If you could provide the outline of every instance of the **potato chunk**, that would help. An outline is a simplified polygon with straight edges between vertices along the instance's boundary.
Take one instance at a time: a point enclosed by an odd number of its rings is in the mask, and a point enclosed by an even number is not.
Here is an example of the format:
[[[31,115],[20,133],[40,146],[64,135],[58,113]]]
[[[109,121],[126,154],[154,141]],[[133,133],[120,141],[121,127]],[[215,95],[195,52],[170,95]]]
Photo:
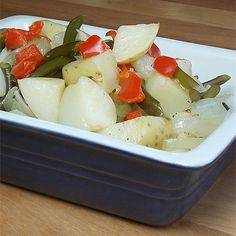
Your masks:
[[[116,111],[115,106],[110,96],[99,86],[92,80],[87,77],[81,77],[76,84],[72,84],[67,87],[62,97],[61,102],[59,116],[59,123],[65,124],[71,126],[86,130],[93,131],[97,131],[101,129],[105,128],[112,124],[116,123]]]
[[[151,46],[154,41],[159,29],[159,24],[158,24],[152,23],[154,24],[146,24],[128,25],[120,26],[117,31],[117,34],[114,41],[113,53],[114,53],[116,60],[118,64],[123,64],[132,62],[145,55],[148,50]]]
[[[150,147],[161,149],[162,147],[163,140],[169,136],[171,128],[168,120],[160,117],[148,116],[144,116],[137,118],[112,125],[100,131],[99,133],[107,135],[116,138],[134,143],[139,144]]]
[[[65,82],[61,79],[52,78],[36,77],[32,77],[23,79],[17,81],[21,92],[26,102],[34,114],[37,118],[49,121],[56,122],[58,121],[58,115],[60,100],[65,87]]]
[[[87,76],[91,78],[108,93],[112,91],[116,88],[118,84],[117,75],[118,71],[116,62],[114,57],[110,50],[109,50],[96,56],[91,57],[86,59],[78,60],[70,63],[63,67],[63,77],[65,80],[67,85],[68,84],[76,83],[81,76]]]

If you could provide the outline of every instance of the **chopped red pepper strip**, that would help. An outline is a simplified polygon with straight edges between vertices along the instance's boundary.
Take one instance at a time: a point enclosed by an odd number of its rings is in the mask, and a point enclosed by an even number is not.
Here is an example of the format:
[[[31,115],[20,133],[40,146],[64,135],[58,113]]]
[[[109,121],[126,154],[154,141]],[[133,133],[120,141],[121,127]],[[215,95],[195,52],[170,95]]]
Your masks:
[[[27,40],[25,36],[25,30],[17,29],[6,29],[3,33],[5,40],[5,45],[7,49],[8,50],[15,49],[20,47],[26,44],[27,42]]]
[[[41,37],[40,34],[41,31],[43,26],[43,22],[39,21],[36,22],[35,22],[29,27],[29,31],[20,29],[16,29],[12,28],[6,29],[3,33],[5,40],[5,45],[7,49],[7,50],[11,50],[22,47],[23,46],[28,42],[33,39],[35,38],[39,38]]]
[[[145,97],[144,93],[143,93],[141,85],[142,85],[142,80],[135,72],[129,71],[129,76],[125,79],[121,85],[121,88],[118,94],[118,99],[121,101],[129,103],[139,103],[143,101]]]
[[[105,36],[110,36],[113,40],[113,42],[117,34],[117,32],[113,30],[109,30],[111,31],[106,32]]]
[[[125,121],[140,117],[142,116],[142,114],[140,110],[136,110],[134,111],[129,113],[128,112],[124,118]]]
[[[129,73],[130,71],[134,71],[133,66],[132,68],[131,64],[123,64],[118,66],[120,70],[118,74],[118,76],[120,80],[121,81],[122,81],[129,77]]]
[[[109,49],[109,48],[105,42],[98,36],[96,35],[92,35],[84,42],[80,44],[79,45],[79,50],[81,54],[84,58],[88,58],[94,56],[95,56]]]
[[[152,66],[153,66],[154,69],[163,75],[168,77],[172,78],[177,68],[177,63],[175,59],[167,56],[160,56],[156,58]]]
[[[36,34],[40,34],[43,27],[43,22],[41,21],[35,21],[35,23],[34,21],[30,27],[29,25],[29,31]]]
[[[26,77],[30,75],[43,60],[43,56],[39,50],[35,45],[36,44],[31,44],[30,46],[24,49],[17,53],[16,54],[16,59],[15,63],[12,68],[11,74],[15,76],[17,80],[18,79],[21,79]]]
[[[161,52],[158,46],[157,46],[154,42],[148,51],[148,53],[151,57],[156,58],[160,56],[161,54]]]

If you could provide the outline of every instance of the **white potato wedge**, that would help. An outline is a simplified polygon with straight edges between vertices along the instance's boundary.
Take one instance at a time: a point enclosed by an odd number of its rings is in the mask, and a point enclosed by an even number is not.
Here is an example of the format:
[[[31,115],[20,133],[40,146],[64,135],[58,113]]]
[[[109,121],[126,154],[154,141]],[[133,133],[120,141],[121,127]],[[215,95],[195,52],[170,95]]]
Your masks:
[[[187,91],[181,87],[179,83],[176,80],[166,77],[155,71],[154,70],[150,77],[146,80],[145,84],[147,92],[156,99],[160,102],[163,111],[165,115],[165,116],[169,117],[174,113],[187,110],[190,107],[191,103],[191,99],[190,99],[188,91]]]
[[[115,106],[110,96],[99,86],[92,80],[87,77],[81,77],[76,84],[71,84],[66,88],[61,100],[59,116],[59,123],[75,127],[86,130],[93,131],[97,131],[101,129],[105,128],[112,124],[116,123],[116,111]]]
[[[121,26],[118,28],[116,38],[115,36],[113,51],[114,54],[118,64],[123,64],[132,62],[145,55],[148,50],[154,41],[159,29],[159,24],[158,24],[152,23],[154,24],[147,24],[127,25]]]
[[[58,116],[60,100],[65,87],[65,82],[61,79],[52,78],[36,77],[32,77],[18,80],[18,84],[23,97],[30,108],[36,117],[40,119],[54,122],[58,122]]]
[[[96,56],[91,57],[86,59],[78,60],[70,63],[63,67],[63,77],[65,80],[67,85],[69,84],[76,83],[81,76],[87,76],[92,79],[108,93],[109,93],[115,89],[118,85],[118,81],[117,76],[118,70],[116,62],[114,57],[111,51],[109,50],[108,50]]]
[[[43,24],[43,25],[42,29],[41,34],[47,37],[51,40],[53,39],[54,35],[55,35],[66,30],[66,26],[49,20],[42,20]]]
[[[143,116],[138,118],[114,124],[99,132],[99,133],[124,140],[124,141],[128,141],[133,143],[140,144],[145,146],[150,147],[161,149],[162,147],[163,140],[169,136],[170,132],[170,125],[168,120],[160,117],[148,116]]]

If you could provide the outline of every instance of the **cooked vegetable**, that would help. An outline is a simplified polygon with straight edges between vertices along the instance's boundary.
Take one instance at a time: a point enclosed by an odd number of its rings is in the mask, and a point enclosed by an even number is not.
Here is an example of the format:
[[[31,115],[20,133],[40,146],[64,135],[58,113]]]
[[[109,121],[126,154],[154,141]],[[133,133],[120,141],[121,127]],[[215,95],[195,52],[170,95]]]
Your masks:
[[[155,44],[154,40],[159,29],[159,24],[149,24],[127,25],[119,27],[117,31],[112,30],[107,32],[105,36],[112,37],[104,40],[96,34],[89,35],[82,27],[82,17],[78,16],[70,21],[67,26],[47,20],[36,21],[26,30],[10,28],[0,30],[0,109],[20,115],[24,115],[59,123],[81,129],[99,133],[134,143],[164,150],[177,152],[191,150],[197,146],[223,122],[230,108],[226,103],[231,94],[219,94],[222,85],[229,80],[230,76],[224,74],[203,83],[198,76],[192,74],[192,63],[186,59],[174,58],[167,55],[163,56],[159,47]]]
[[[66,26],[49,20],[42,20],[43,26],[41,32],[42,35],[45,36],[51,40],[53,40],[53,37],[57,34],[61,32],[64,32],[66,30]]]
[[[15,83],[12,78],[13,76],[11,74],[11,68],[10,64],[2,62],[0,64],[0,102],[2,102],[7,94],[10,88],[14,86],[15,84]]]
[[[41,38],[40,33],[43,25],[39,22],[35,22],[30,26],[28,32],[27,30],[17,29],[11,28],[4,30],[3,34],[5,41],[5,45],[8,51],[9,50],[10,50],[22,47],[23,46],[28,42],[33,39],[36,38]]]
[[[62,56],[68,57],[72,57],[78,54],[79,54],[78,47],[78,45],[82,42],[78,41],[73,41],[75,42],[66,43],[68,44],[61,45],[51,50],[44,56],[44,60],[45,62],[56,58]]]
[[[147,54],[154,58],[156,58],[160,56],[161,56],[161,52],[157,45],[154,43],[153,43],[151,47],[149,49],[147,53],[149,53]]]
[[[113,30],[109,30],[111,31],[106,32],[105,36],[110,36],[114,42],[114,40],[117,34],[117,32]]]
[[[150,116],[144,116],[126,121],[112,125],[101,131],[99,133],[103,134],[126,141],[147,146],[161,149],[164,138],[165,140],[169,136],[170,132],[170,127],[169,123],[166,119],[158,117]]]
[[[3,106],[5,110],[6,111],[10,112],[13,110],[17,110],[17,111],[22,113],[26,115],[31,117],[35,117],[35,116],[32,112],[28,105],[25,101],[20,92],[19,88],[15,86],[16,87],[11,88],[8,92],[3,102]]]
[[[166,117],[169,117],[177,112],[184,111],[190,108],[191,104],[191,99],[190,99],[188,91],[184,90],[180,85],[179,82],[173,79],[169,79],[168,77],[164,76],[159,73],[155,71],[154,71],[151,76],[147,79],[145,83],[145,87],[148,93],[154,98],[158,101],[159,101],[163,112]]]
[[[130,112],[125,115],[124,120],[129,120],[137,118],[142,116],[142,114],[140,110],[136,110],[131,112]]]
[[[162,149],[166,151],[176,152],[177,151],[189,151],[193,149],[199,145],[204,139],[205,138],[193,137],[184,136],[182,137],[176,138],[172,138],[164,140],[163,143]]]
[[[65,35],[64,37],[63,44],[68,44],[66,43],[74,42],[76,40],[77,30],[78,29],[81,27],[83,20],[81,16],[77,16],[79,17],[76,17],[70,21],[66,29]]]
[[[18,79],[21,79],[30,75],[43,60],[43,56],[36,46],[33,44],[28,47],[24,49],[17,53],[16,54],[16,60],[14,65],[13,65],[11,73]]]
[[[2,51],[5,46],[5,39],[3,35],[3,31],[6,29],[0,29],[0,53]]]
[[[160,107],[160,102],[158,101],[149,94],[143,86],[142,89],[143,92],[145,96],[145,99],[140,103],[137,105],[140,107],[149,115],[154,116],[163,116],[163,112],[161,106]]]
[[[91,35],[86,41],[81,43],[78,45],[80,54],[85,58],[87,58],[98,55],[104,52],[109,49],[109,48],[105,42],[100,37],[96,35]]]
[[[143,101],[145,97],[145,96],[142,90],[142,81],[140,77],[134,72],[130,71],[127,71],[128,77],[122,82],[120,90],[118,94],[118,99],[121,101],[129,103],[139,103]]]
[[[185,72],[179,67],[177,67],[173,76],[178,79],[183,87],[187,89],[197,89],[197,88],[199,85],[190,75]]]
[[[221,85],[227,82],[231,77],[229,75],[223,74],[224,75],[220,75],[213,79],[205,82],[203,84],[204,86],[211,85],[211,86],[216,85],[220,86]]]
[[[34,77],[30,77],[32,78],[27,78],[18,80],[18,84],[21,92],[26,102],[36,117],[40,119],[54,122],[58,122],[58,117],[60,101],[65,87],[65,83],[64,80],[58,79],[39,77],[40,78]]]
[[[175,59],[167,56],[158,56],[154,61],[153,65],[154,69],[160,73],[161,74],[167,77],[172,78],[175,72],[177,67],[177,63]]]
[[[65,65],[71,62],[73,59],[66,57],[61,56],[56,58],[55,58],[40,65],[30,76],[33,77],[43,77],[51,74],[58,71],[59,70]]]
[[[116,111],[115,106],[110,96],[99,86],[93,81],[87,77],[81,77],[76,84],[71,84],[66,88],[61,100],[59,119],[60,123],[86,130],[95,131],[105,128],[112,124],[116,123]]]
[[[129,25],[121,26],[118,28],[116,38],[115,36],[113,51],[118,64],[126,64],[132,62],[145,55],[153,43],[154,40],[158,32],[159,28],[159,24],[140,24],[136,25]]]
[[[146,80],[150,75],[150,73],[155,69],[152,67],[153,61],[154,63],[154,58],[147,54],[137,60],[131,63],[135,70],[135,71],[139,73],[142,78]]]
[[[67,85],[69,84],[76,83],[81,76],[87,76],[92,79],[98,84],[108,93],[112,92],[117,86],[118,85],[117,74],[118,73],[117,66],[115,59],[111,51],[109,50],[108,50],[103,53],[99,54],[99,55],[84,59],[75,61],[70,63],[63,67],[63,77],[65,80]]]

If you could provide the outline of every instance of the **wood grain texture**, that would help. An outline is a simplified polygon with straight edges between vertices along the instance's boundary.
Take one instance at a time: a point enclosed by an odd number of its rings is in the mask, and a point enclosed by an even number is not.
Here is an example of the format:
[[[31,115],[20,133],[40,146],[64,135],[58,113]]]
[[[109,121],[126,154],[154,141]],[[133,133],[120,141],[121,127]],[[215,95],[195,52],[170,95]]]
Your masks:
[[[78,0],[54,0],[50,1],[44,0],[39,1],[33,0],[2,0],[1,5],[1,17],[19,14],[27,14],[68,20],[80,14],[85,16],[85,21],[88,24],[110,28],[116,28],[122,24],[148,23],[153,22],[160,22],[161,24],[159,35],[163,37],[172,38],[181,40],[227,48],[236,49],[236,0],[216,1],[211,0],[199,1],[190,0],[186,1],[182,0],[167,1],[155,0],[136,1],[130,0]]]
[[[210,190],[183,219],[169,227],[161,228],[156,228],[137,223],[131,221],[59,200],[4,184],[0,184],[0,235],[6,236],[51,235],[75,236],[111,235],[164,236],[168,235],[172,236],[187,235],[193,236],[201,235],[212,236],[236,235],[236,160],[224,173]],[[160,36],[227,48],[236,49],[236,0],[230,0],[219,1],[211,0],[198,1],[194,0],[170,0],[166,1],[156,0],[147,0],[143,1],[137,0],[54,0],[0,0],[0,17],[2,18],[13,15],[26,14],[68,20],[75,16],[82,14],[85,18],[85,23],[110,28],[116,28],[122,24],[148,23],[157,21],[161,23]]]

